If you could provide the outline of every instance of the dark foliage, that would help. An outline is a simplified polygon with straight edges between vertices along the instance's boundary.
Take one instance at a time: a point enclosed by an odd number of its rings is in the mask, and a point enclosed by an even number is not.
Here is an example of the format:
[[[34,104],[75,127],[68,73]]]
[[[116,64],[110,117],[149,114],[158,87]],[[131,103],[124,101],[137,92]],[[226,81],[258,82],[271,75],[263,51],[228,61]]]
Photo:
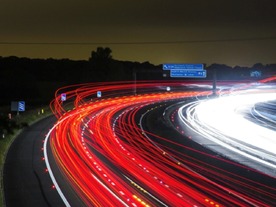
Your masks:
[[[135,62],[114,60],[111,54],[112,52],[110,48],[104,48],[100,47],[93,51],[92,50],[90,59],[77,61],[68,59],[39,59],[21,58],[13,56],[9,57],[0,57],[0,89],[1,94],[0,105],[9,105],[11,101],[17,101],[24,100],[36,104],[42,104],[49,103],[53,97],[55,90],[62,86],[87,82],[122,81],[126,80],[159,79],[170,79],[169,73],[162,70],[162,65],[154,65],[147,62],[141,63]],[[217,79],[231,80],[236,79],[249,79],[252,71],[256,70],[261,71],[263,77],[275,74],[276,64],[264,65],[258,63],[250,67],[243,67],[237,66],[232,68],[226,65],[218,64],[214,64],[205,67],[208,72],[207,79],[212,79],[214,70],[216,71]]]
[[[18,128],[20,127],[15,120],[11,120],[6,117],[5,117],[1,115],[0,118],[0,139],[2,138],[3,134],[12,134],[14,133],[14,129]]]

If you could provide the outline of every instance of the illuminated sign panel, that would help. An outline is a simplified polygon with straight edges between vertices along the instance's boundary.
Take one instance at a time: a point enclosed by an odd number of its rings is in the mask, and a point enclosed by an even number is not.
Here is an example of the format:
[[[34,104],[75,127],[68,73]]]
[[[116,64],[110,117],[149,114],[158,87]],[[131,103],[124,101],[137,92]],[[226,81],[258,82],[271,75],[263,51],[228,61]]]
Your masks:
[[[163,70],[181,69],[190,70],[203,70],[204,68],[203,69],[203,64],[180,64],[182,63],[177,64],[167,63],[168,64],[163,64]]]
[[[188,70],[176,69],[172,69],[174,70],[170,70],[170,77],[183,78],[206,78],[207,72],[206,70]]]

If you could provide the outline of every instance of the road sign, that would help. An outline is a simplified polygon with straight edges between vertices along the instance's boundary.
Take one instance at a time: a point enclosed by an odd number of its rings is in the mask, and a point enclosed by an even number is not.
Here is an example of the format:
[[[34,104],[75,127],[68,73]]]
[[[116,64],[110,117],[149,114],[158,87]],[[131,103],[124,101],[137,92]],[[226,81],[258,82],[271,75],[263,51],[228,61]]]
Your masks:
[[[207,73],[206,70],[186,70],[176,69],[172,69],[174,70],[170,70],[170,77],[187,78],[206,78]]]
[[[16,101],[12,101],[11,104],[11,111],[18,111],[18,102]]]
[[[22,111],[20,112],[25,111],[25,101],[19,101],[18,104],[18,111]]]
[[[66,101],[66,93],[62,93],[61,96],[61,101]]]
[[[102,96],[101,91],[97,91],[97,97],[100,98]]]
[[[196,70],[203,70],[204,68],[203,69],[203,64],[175,64],[169,63],[167,64],[163,64],[163,70],[171,70],[175,69]]]

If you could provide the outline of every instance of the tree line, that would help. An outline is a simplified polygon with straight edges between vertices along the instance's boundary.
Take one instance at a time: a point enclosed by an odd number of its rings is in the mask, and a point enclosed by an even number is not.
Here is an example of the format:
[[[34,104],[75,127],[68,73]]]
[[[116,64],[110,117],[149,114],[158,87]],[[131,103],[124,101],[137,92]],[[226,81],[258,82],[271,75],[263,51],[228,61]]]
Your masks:
[[[0,57],[0,88],[1,92],[0,105],[6,105],[15,100],[31,100],[34,104],[47,103],[53,98],[54,93],[57,88],[67,85],[89,82],[120,81],[128,80],[157,79],[170,79],[168,74],[164,75],[165,72],[162,69],[162,65],[154,65],[148,62],[136,62],[115,60],[112,56],[112,50],[108,48],[99,47],[92,51],[89,60],[52,59],[54,58],[42,59],[21,58],[13,56],[7,57]],[[265,65],[257,63],[251,67],[242,67],[238,66],[232,67],[221,64],[213,64],[209,66],[205,65],[208,74],[207,79],[212,79],[212,71],[216,70],[217,75],[217,79],[233,80],[234,79],[246,79],[251,78],[252,71],[260,71],[263,76],[268,76],[274,73],[275,75],[276,64]]]

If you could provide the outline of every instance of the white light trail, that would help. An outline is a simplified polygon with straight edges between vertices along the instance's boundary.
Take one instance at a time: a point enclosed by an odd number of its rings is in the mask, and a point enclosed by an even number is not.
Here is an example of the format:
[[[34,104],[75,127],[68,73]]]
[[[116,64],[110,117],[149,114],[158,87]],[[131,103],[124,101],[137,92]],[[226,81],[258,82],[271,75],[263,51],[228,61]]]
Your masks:
[[[60,122],[64,121],[64,118],[63,120],[54,125],[50,130],[46,136],[43,148],[44,148],[44,155],[46,166],[48,170],[50,177],[55,187],[56,190],[57,188],[57,191],[62,200],[66,207],[70,207],[71,206],[63,193],[57,182],[53,172],[51,168],[48,156],[47,146],[50,136],[50,135],[55,128],[60,124]]]
[[[257,124],[246,118],[242,112],[250,112],[256,103],[272,101],[276,99],[276,92],[251,93],[252,93],[246,94],[247,93],[231,95],[203,101],[198,101],[194,103],[191,103],[180,108],[178,113],[180,118],[185,124],[187,126],[207,139],[235,152],[273,168],[276,169],[276,130],[269,129]]]

